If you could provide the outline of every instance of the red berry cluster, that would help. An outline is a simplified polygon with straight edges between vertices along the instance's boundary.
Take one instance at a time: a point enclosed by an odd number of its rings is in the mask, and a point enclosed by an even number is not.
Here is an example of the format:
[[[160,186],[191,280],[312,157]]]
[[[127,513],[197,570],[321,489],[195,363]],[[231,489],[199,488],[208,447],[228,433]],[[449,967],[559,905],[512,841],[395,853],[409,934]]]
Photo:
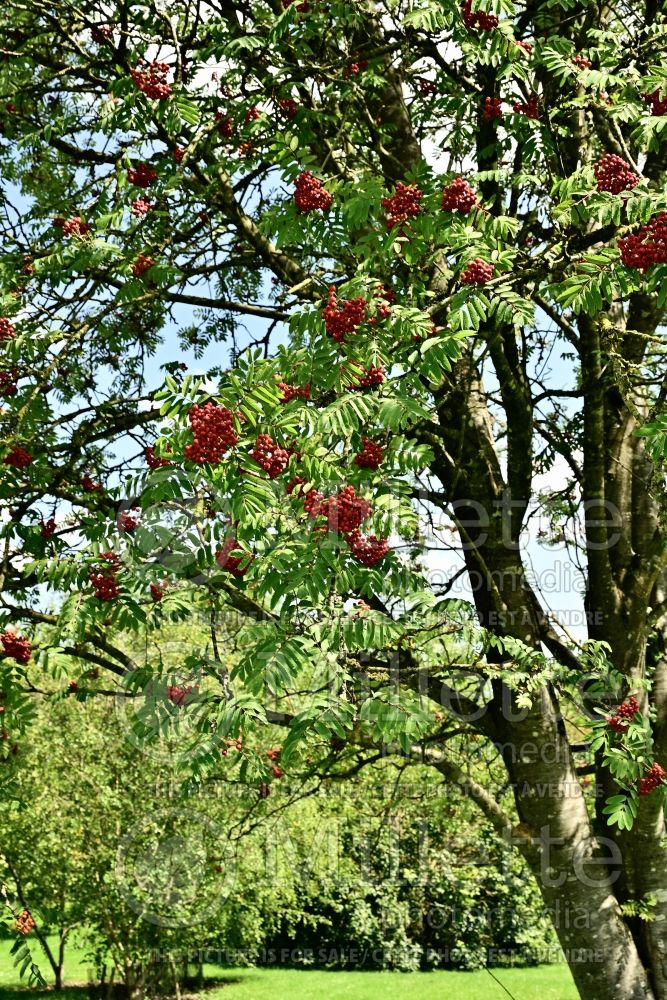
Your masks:
[[[484,121],[491,121],[495,119],[499,119],[503,117],[502,106],[502,101],[500,98],[487,96],[484,100],[482,108]]]
[[[140,521],[139,515],[129,511],[122,511],[118,520],[118,528],[121,533],[133,533],[139,525]]]
[[[173,703],[180,706],[188,704],[196,698],[197,689],[190,685],[186,686],[171,685],[167,687],[167,698]],[[195,693],[194,697],[191,697],[193,690]]]
[[[11,322],[5,317],[0,317],[0,340],[12,339],[15,335],[15,329]]]
[[[637,232],[619,240],[618,244],[622,263],[627,267],[646,270],[654,264],[667,264],[667,213],[663,212],[643,226]]]
[[[344,72],[344,79],[349,79],[350,76],[357,75],[368,67],[368,60],[357,60],[349,63]]]
[[[418,80],[419,89],[421,94],[425,96],[431,96],[437,93],[438,88],[436,82],[426,78],[420,77]]]
[[[13,368],[4,371],[0,371],[0,395],[6,398],[13,396],[17,393],[18,389],[16,382],[19,373],[17,368]]]
[[[337,303],[335,286],[330,286],[328,292],[328,303],[322,312],[327,334],[339,343],[344,342],[346,334],[355,333],[358,326],[364,321],[366,304],[365,300],[362,296],[346,300],[341,304]]]
[[[151,256],[144,254],[139,254],[130,267],[132,275],[136,277],[141,277],[150,269],[155,266],[155,261]]]
[[[151,208],[151,202],[142,196],[132,201],[131,206],[131,212],[133,216],[140,217],[147,214]]]
[[[179,146],[181,145],[176,145],[174,149],[173,154],[174,158],[177,163],[181,163],[183,159],[185,152],[185,147]]]
[[[102,24],[91,28],[91,37],[94,43],[102,45],[113,41],[113,30],[111,26],[107,24]]]
[[[646,93],[642,95],[645,101],[651,104],[651,112],[652,116],[664,116],[667,112],[667,96],[663,99],[660,98],[660,88],[650,94]]]
[[[194,405],[190,410],[188,415],[194,439],[184,450],[185,457],[195,462],[216,464],[220,462],[224,452],[238,442],[238,437],[234,429],[232,411],[210,401],[202,406]]]
[[[240,548],[236,538],[232,536],[226,539],[221,548],[216,552],[215,559],[218,565],[237,578],[244,576],[253,560],[253,554],[246,552],[239,556],[234,556],[230,553]]]
[[[128,181],[135,186],[145,189],[153,185],[158,177],[157,171],[148,164],[144,162],[140,162],[133,168],[129,168],[127,172]]]
[[[631,697],[618,706],[613,715],[607,718],[607,722],[612,730],[618,733],[624,733],[628,726],[640,709],[636,697]]]
[[[90,230],[90,225],[84,222],[80,216],[75,216],[67,220],[60,218],[54,219],[54,224],[62,229],[64,235],[82,237],[86,236]]]
[[[4,655],[14,659],[18,664],[26,664],[29,660],[31,655],[32,647],[30,640],[26,637],[10,631],[6,631],[0,635]]]
[[[148,446],[144,449],[144,453],[147,465],[152,469],[169,466],[172,464],[168,459],[164,458],[156,457],[154,447]]]
[[[531,95],[526,103],[517,101],[513,103],[513,108],[514,112],[525,116],[531,119],[539,119],[539,101],[536,95]]]
[[[33,460],[33,456],[23,448],[19,446],[16,446],[10,450],[3,460],[4,463],[18,469],[22,469],[30,465]]]
[[[261,117],[261,113],[259,109],[255,106],[248,109],[245,113],[244,119],[246,123],[250,123],[253,121],[257,120]]]
[[[355,456],[355,464],[360,467],[376,470],[380,467],[384,457],[384,451],[381,445],[377,444],[367,437],[363,437],[362,450]]]
[[[42,520],[40,523],[40,532],[42,537],[46,539],[50,538],[54,534],[56,527],[56,519],[52,517],[46,521]]]
[[[82,476],[81,481],[81,486],[83,487],[84,491],[88,493],[97,492],[102,490],[102,485],[99,483],[95,483],[91,476],[87,473]]]
[[[467,28],[487,31],[495,29],[499,25],[499,20],[497,16],[483,11],[471,11],[472,0],[465,0],[461,12],[464,23]]]
[[[377,366],[371,366],[367,369],[362,377],[358,379],[356,383],[347,386],[349,391],[355,391],[374,387],[384,382],[384,366],[381,364]]]
[[[272,480],[283,472],[289,460],[290,452],[279,446],[269,435],[261,434],[257,438],[254,449],[250,450],[250,455],[267,473]]]
[[[389,550],[389,545],[388,540],[383,536],[378,538],[375,534],[368,536],[364,535],[357,530],[351,533],[347,539],[348,544],[354,557],[364,565],[368,567],[372,566],[387,554]]]
[[[532,55],[534,49],[533,45],[527,42],[520,40],[515,41],[516,46],[520,48],[529,55]]]
[[[442,210],[451,212],[456,211],[463,213],[468,213],[474,206],[477,202],[477,197],[476,193],[469,183],[459,175],[445,187],[442,196]]]
[[[94,596],[103,601],[110,602],[120,595],[120,587],[117,580],[117,574],[121,567],[121,562],[118,556],[110,550],[99,554],[100,563],[89,572],[89,579],[94,589]]]
[[[574,65],[581,69],[585,69],[590,68],[592,64],[591,60],[586,57],[582,55],[575,55],[571,60]]]
[[[420,203],[424,193],[414,184],[407,185],[399,181],[396,185],[394,195],[383,198],[380,205],[387,214],[386,225],[389,230],[406,222],[408,218],[416,217],[421,211]]]
[[[309,0],[303,0],[303,2],[297,3],[296,8],[297,11],[303,13],[307,13],[311,10],[308,1]],[[295,0],[282,0],[283,8],[287,9]]]
[[[35,927],[35,923],[34,919],[28,910],[24,909],[18,916],[15,921],[16,930],[23,935],[27,935]]]
[[[154,62],[145,67],[138,67],[130,71],[133,80],[138,89],[148,97],[155,100],[166,99],[172,92],[170,84],[166,80],[169,70],[169,64],[161,62]]]
[[[285,118],[289,120],[294,118],[298,111],[298,105],[294,99],[290,98],[285,98],[283,99],[279,99],[277,103],[279,113]]]
[[[226,117],[222,111],[218,110],[215,113],[215,119],[219,122],[218,129],[218,133],[224,138],[232,138],[234,131],[233,123],[230,118]]]
[[[371,505],[365,500],[357,495],[354,486],[345,486],[336,495],[326,498],[316,490],[311,490],[304,499],[304,508],[311,518],[326,517],[328,530],[346,533],[353,531],[360,526],[362,522],[372,511]]]
[[[280,403],[287,403],[296,398],[300,398],[308,400],[311,398],[311,384],[308,383],[301,387],[293,386],[283,382],[279,382],[278,387],[282,392],[280,399]]]
[[[297,496],[301,496],[303,492],[301,488],[306,481],[301,476],[297,475],[290,480],[286,486],[285,491],[287,495],[291,495],[296,490]]]
[[[149,588],[152,600],[156,603],[160,602],[163,598],[167,589],[167,585],[165,581],[161,582],[155,582],[151,583]]]
[[[629,164],[618,155],[606,153],[594,167],[594,174],[596,178],[598,191],[617,194],[623,191],[633,189],[639,182],[639,176],[631,170]]]
[[[333,196],[324,189],[320,180],[316,178],[308,171],[304,171],[295,179],[295,189],[294,200],[298,214],[307,214],[315,210],[328,211],[333,201]]]
[[[649,794],[667,779],[667,773],[663,767],[655,762],[647,771],[646,775],[639,780],[639,795],[645,796]]]
[[[463,284],[473,285],[476,284],[485,284],[490,281],[493,277],[495,269],[493,264],[487,263],[478,258],[471,262],[461,274],[460,279]]]

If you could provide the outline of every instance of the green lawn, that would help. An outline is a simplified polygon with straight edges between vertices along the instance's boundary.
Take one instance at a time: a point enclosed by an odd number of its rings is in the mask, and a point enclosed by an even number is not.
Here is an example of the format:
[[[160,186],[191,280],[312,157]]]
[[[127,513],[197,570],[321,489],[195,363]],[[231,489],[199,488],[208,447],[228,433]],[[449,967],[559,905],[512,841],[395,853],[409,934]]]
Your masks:
[[[206,971],[217,983],[206,991],[206,1000],[390,1000],[399,996],[401,1000],[441,1000],[450,996],[454,1000],[508,1000],[508,993],[485,971],[467,973],[459,972],[399,973],[379,972],[332,972],[283,969],[249,969],[227,970],[209,966]],[[579,1000],[566,965],[553,965],[530,969],[493,969],[493,973],[516,1000]],[[27,996],[9,955],[11,942],[0,941],[0,1000],[28,1000],[45,996],[38,991],[29,991]],[[89,982],[89,966],[81,952],[71,947],[66,966],[66,981],[83,984]],[[49,982],[51,978],[37,941],[29,939],[33,954]],[[61,1000],[87,1000],[88,989],[66,989],[60,996]]]

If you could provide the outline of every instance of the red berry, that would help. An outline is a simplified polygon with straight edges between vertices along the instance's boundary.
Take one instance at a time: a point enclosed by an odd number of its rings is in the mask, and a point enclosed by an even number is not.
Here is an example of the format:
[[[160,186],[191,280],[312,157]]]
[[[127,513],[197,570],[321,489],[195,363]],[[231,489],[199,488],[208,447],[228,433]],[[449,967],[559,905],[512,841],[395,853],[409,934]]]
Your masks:
[[[169,71],[169,65],[161,62],[154,62],[147,66],[134,68],[130,71],[133,81],[140,91],[151,99],[158,100],[166,99],[171,93],[171,85],[165,81]]]
[[[278,99],[277,105],[279,113],[285,118],[289,120],[294,118],[298,112],[298,104],[291,98]]]
[[[667,96],[663,99],[660,98],[661,91],[658,89],[650,94],[646,93],[642,95],[645,101],[651,104],[651,110],[652,116],[664,116],[667,112]]]
[[[90,226],[82,220],[81,216],[75,216],[67,220],[63,220],[62,227],[61,227],[65,236],[71,236],[84,237],[90,232]]]
[[[616,733],[623,733],[627,728],[629,723],[639,711],[639,706],[635,697],[631,696],[624,702],[618,706],[614,714],[606,719],[609,725]]]
[[[260,434],[257,439],[253,450],[249,453],[267,473],[271,479],[275,478],[283,472],[288,463],[290,455],[289,451],[281,447],[268,435]]]
[[[632,189],[639,183],[640,177],[631,170],[629,164],[617,155],[608,153],[603,155],[594,168],[594,172],[597,182],[597,191],[617,194],[623,191]]]
[[[280,403],[287,403],[296,398],[300,398],[308,400],[311,398],[311,384],[308,383],[300,387],[290,385],[284,382],[280,382],[277,387],[282,390],[282,395],[280,398]]]
[[[118,528],[121,533],[133,533],[139,525],[140,519],[138,515],[129,511],[125,511],[120,514],[118,521]]]
[[[520,40],[515,41],[516,46],[520,48],[529,55],[532,55],[533,51],[533,45],[527,42]]]
[[[362,450],[355,456],[355,464],[360,467],[375,470],[379,468],[383,460],[384,454],[382,446],[372,441],[367,437],[364,436]]]
[[[174,158],[177,163],[181,163],[183,159],[185,152],[185,147],[179,146],[181,145],[176,145],[173,152]]]
[[[244,119],[247,124],[253,121],[258,120],[261,116],[261,112],[257,107],[253,106],[248,109],[245,113]]]
[[[18,664],[26,664],[29,660],[31,655],[32,647],[30,640],[26,637],[11,631],[6,631],[0,635],[4,655],[14,659]]]
[[[591,67],[592,65],[591,61],[587,57],[580,55],[575,55],[572,59],[572,63],[576,66],[581,69],[586,69]]]
[[[158,175],[156,171],[148,164],[144,162],[140,162],[133,168],[129,168],[127,172],[127,177],[129,182],[136,186],[144,189],[153,185],[157,179]]]
[[[40,523],[40,530],[42,537],[46,539],[50,538],[54,534],[56,527],[56,522],[55,518],[51,517],[46,522],[42,520]]]
[[[35,923],[34,919],[28,910],[24,909],[15,920],[15,927],[18,932],[24,935],[29,934],[31,930],[35,927]]]
[[[18,389],[16,382],[19,373],[17,368],[12,368],[5,371],[0,370],[0,395],[6,398],[12,397],[17,393]]]
[[[155,266],[155,262],[153,258],[144,254],[140,254],[131,265],[130,269],[133,276],[137,277],[141,277],[150,269]]]
[[[650,794],[654,789],[664,782],[667,777],[667,773],[659,763],[654,763],[647,771],[646,775],[640,779],[639,786],[639,794],[643,796]]]
[[[459,176],[457,177],[444,189],[442,197],[442,211],[459,211],[462,213],[468,213],[474,206],[477,202],[477,196],[474,190],[466,180]]]
[[[168,585],[164,582],[155,582],[151,583],[149,588],[152,600],[156,603],[160,602],[164,596]]]
[[[100,553],[95,566],[89,571],[89,579],[93,587],[95,597],[106,602],[114,600],[120,593],[120,587],[116,578],[122,564],[118,556],[110,551]]]
[[[15,335],[15,329],[11,322],[5,317],[0,317],[0,340],[12,339]]]
[[[425,96],[431,96],[437,93],[438,88],[436,82],[426,78],[420,77],[418,80],[419,89],[421,94]]]
[[[476,29],[486,31],[495,29],[499,25],[499,20],[497,16],[483,11],[471,11],[472,0],[465,0],[461,10],[463,20],[466,27],[474,30]]]
[[[461,274],[460,279],[463,284],[473,285],[474,284],[485,284],[491,280],[494,274],[494,265],[485,262],[478,258],[471,262]]]
[[[86,473],[82,476],[81,480],[81,484],[85,492],[91,493],[101,491],[103,488],[100,483],[95,483],[90,475]]]
[[[218,133],[224,138],[231,138],[234,133],[234,129],[232,121],[227,117],[226,117],[222,111],[218,110],[215,113],[215,119],[219,122],[218,129]]]
[[[406,222],[408,218],[416,217],[421,211],[420,203],[424,193],[414,184],[407,185],[399,181],[396,185],[394,195],[382,199],[381,206],[387,214],[386,225],[389,230]]]
[[[531,95],[527,102],[514,102],[513,109],[516,113],[520,114],[532,119],[539,119],[539,101],[536,95]]]
[[[225,540],[222,547],[216,552],[215,559],[218,565],[237,578],[244,576],[253,560],[253,554],[246,552],[239,556],[234,556],[230,554],[235,550],[241,549],[235,537],[231,536]]]
[[[197,692],[196,688],[190,685],[186,686],[172,685],[167,687],[167,698],[173,703],[180,706],[186,705],[195,700]]]
[[[485,97],[483,104],[483,121],[491,121],[495,119],[499,119],[503,117],[502,108],[502,102],[500,98],[494,97]]]
[[[382,364],[375,366],[370,366],[360,378],[353,384],[347,386],[348,391],[355,391],[374,387],[380,384],[384,381],[384,369]]]
[[[148,213],[151,208],[151,201],[143,197],[138,198],[133,200],[131,204],[131,212],[133,216],[140,217]]]
[[[335,495],[325,498],[319,492],[312,490],[306,494],[304,501],[304,508],[311,518],[324,517],[327,521],[327,530],[332,531],[338,531],[345,533],[353,531],[360,526],[364,519],[372,513],[372,507],[367,501],[357,495],[354,487],[349,485],[344,487]]]
[[[307,214],[313,211],[319,210],[326,212],[330,209],[334,197],[324,189],[320,180],[316,178],[308,171],[304,171],[295,179],[295,189],[294,200],[298,214]]]
[[[6,464],[12,466],[18,469],[22,469],[30,465],[33,460],[33,456],[23,448],[19,446],[14,446],[2,461]]]
[[[91,28],[91,37],[94,42],[100,45],[113,42],[113,30],[111,26],[107,24],[102,24]]]
[[[155,454],[154,447],[148,445],[144,450],[147,465],[152,469],[156,469],[162,467],[171,466],[171,462],[165,458],[156,457]]]
[[[349,535],[347,541],[353,556],[364,565],[369,567],[373,565],[386,555],[389,550],[389,544],[387,539],[382,536],[379,539],[376,535],[364,536],[359,531],[355,531]]]
[[[622,262],[626,267],[635,268],[643,271],[655,264],[667,264],[667,213],[663,212],[643,226],[635,233],[619,240],[618,245]]]
[[[233,412],[210,401],[202,406],[195,404],[190,410],[188,416],[194,439],[184,450],[184,456],[194,462],[218,464],[222,459],[223,453],[238,442],[238,437],[233,427]]]
[[[322,312],[327,334],[339,343],[344,342],[346,334],[355,333],[357,328],[364,321],[366,304],[364,297],[345,300],[340,306],[337,302],[335,286],[330,286],[328,293],[328,303]]]

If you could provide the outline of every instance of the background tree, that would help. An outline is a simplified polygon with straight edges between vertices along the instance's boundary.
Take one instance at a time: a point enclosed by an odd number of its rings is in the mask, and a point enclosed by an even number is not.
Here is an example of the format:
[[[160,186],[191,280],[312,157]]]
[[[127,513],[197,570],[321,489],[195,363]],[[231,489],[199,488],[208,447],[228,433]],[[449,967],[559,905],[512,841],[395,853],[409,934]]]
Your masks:
[[[665,700],[662,459],[666,450],[662,367],[666,220],[660,145],[666,102],[664,5],[485,2],[284,3],[117,5],[107,24],[92,5],[9,2],[2,27],[3,348],[6,619],[23,625],[57,623],[59,651],[107,670],[116,685],[146,694],[146,734],[159,705],[183,703],[196,685],[183,684],[175,700],[114,638],[123,629],[156,629],[170,614],[186,615],[190,591],[211,625],[211,643],[185,666],[218,680],[219,696],[205,699],[193,780],[204,780],[224,738],[264,721],[291,727],[283,747],[285,763],[316,751],[373,755],[382,747],[429,764],[466,790],[534,871],[582,997],[666,997],[663,836]],[[552,620],[541,590],[528,577],[530,521],[544,507],[585,573],[588,642],[575,642]],[[457,537],[475,615],[429,583],[421,525],[443,518]],[[448,752],[448,735],[460,729],[487,742],[505,765],[518,820]],[[6,718],[17,734],[29,716],[25,664],[31,646],[11,632],[4,636]],[[576,767],[582,721],[601,704],[590,747],[598,771],[593,815]],[[217,645],[217,623],[227,614],[247,652],[231,678]],[[183,376],[178,342],[200,351],[205,377]],[[163,337],[169,342],[164,387],[154,390]],[[43,610],[44,584],[59,594],[54,613]],[[466,658],[453,660],[444,639],[454,633]]]

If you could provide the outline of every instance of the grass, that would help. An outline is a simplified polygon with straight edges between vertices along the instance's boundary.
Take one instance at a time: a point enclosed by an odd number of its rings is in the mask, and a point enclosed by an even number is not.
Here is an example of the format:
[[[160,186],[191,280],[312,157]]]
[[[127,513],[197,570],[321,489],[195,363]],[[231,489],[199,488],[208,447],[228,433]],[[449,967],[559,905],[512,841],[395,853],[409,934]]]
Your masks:
[[[228,970],[212,966],[204,967],[210,984],[205,994],[206,1000],[385,1000],[396,997],[402,1000],[441,1000],[449,995],[454,1000],[508,1000],[508,992],[516,1000],[579,1000],[569,971],[565,965],[549,965],[531,969],[508,968],[492,970],[493,976],[486,971],[466,972],[439,971],[424,973],[366,972],[336,972],[287,969],[257,969],[249,968]],[[21,983],[10,953],[11,942],[0,940],[0,1000],[37,1000],[45,997],[44,991],[29,990]],[[82,951],[71,946],[66,957],[65,978],[68,983],[86,984],[90,981],[89,965]],[[52,981],[48,965],[36,940],[28,939],[34,956],[48,982]],[[67,987],[58,1000],[88,1000],[87,986]]]

